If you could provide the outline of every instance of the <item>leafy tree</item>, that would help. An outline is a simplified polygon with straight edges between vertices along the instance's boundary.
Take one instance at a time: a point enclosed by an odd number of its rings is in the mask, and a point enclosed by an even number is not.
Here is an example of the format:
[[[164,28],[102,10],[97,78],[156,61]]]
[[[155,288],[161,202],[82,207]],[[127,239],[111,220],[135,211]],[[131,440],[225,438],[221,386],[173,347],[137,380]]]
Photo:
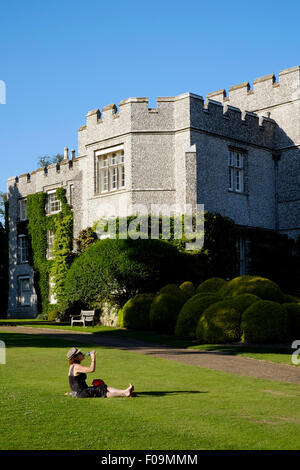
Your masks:
[[[64,156],[61,154],[57,153],[56,155],[52,156],[46,155],[38,157],[38,167],[46,167],[52,164],[59,163],[63,160]]]

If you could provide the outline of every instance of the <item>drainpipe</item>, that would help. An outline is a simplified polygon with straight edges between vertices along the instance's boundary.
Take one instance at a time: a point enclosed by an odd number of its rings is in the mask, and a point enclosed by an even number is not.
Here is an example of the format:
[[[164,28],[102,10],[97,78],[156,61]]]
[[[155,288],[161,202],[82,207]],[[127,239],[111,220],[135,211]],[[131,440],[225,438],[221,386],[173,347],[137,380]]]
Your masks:
[[[278,194],[278,163],[281,157],[282,156],[278,153],[272,155],[274,163],[274,175],[275,195],[275,231],[278,231],[279,229],[279,219]]]

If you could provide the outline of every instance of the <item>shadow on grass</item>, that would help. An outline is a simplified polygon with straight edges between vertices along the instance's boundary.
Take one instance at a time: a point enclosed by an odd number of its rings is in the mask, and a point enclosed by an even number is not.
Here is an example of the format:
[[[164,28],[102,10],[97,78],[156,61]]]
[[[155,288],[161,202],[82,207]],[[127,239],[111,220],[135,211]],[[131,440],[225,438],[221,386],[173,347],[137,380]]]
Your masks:
[[[209,393],[206,391],[188,391],[184,390],[186,391],[160,391],[138,392],[134,392],[134,397],[136,398],[144,396],[152,396],[157,397],[171,395],[193,394]]]

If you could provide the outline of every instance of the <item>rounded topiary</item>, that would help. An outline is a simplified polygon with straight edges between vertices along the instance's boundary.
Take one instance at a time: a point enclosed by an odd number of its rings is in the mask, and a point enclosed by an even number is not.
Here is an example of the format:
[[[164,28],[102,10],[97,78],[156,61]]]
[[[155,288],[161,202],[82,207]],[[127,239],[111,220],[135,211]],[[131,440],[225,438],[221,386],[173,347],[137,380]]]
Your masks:
[[[240,341],[240,330],[241,314],[245,303],[237,299],[232,298],[228,299],[222,300],[213,304],[204,311],[198,322],[196,329],[196,336],[202,343],[222,343]]]
[[[177,285],[173,284],[167,284],[160,289],[157,294],[167,294],[171,295],[180,296],[183,300],[187,299],[187,297],[186,295]]]
[[[243,294],[240,294],[231,298],[232,297],[229,297],[223,300],[228,300],[232,299],[237,307],[238,307],[241,313],[242,313],[251,305],[255,302],[261,300],[258,296],[253,294],[247,293]]]
[[[223,286],[227,284],[227,282],[223,279],[219,277],[213,277],[208,279],[203,282],[197,287],[196,292],[197,294],[201,292],[218,292]]]
[[[284,302],[282,303],[300,303],[300,300],[296,297],[292,295],[288,294],[283,294],[283,298]]]
[[[191,281],[187,281],[183,283],[178,287],[186,294],[187,298],[193,297],[191,296],[195,295],[195,289],[194,285]]]
[[[118,316],[122,327],[137,330],[147,330],[150,328],[149,315],[150,307],[155,295],[151,293],[145,293],[141,294],[138,294],[126,302]]]
[[[281,303],[284,301],[284,295],[281,290],[279,286],[274,282],[266,278],[260,277],[259,276],[243,275],[235,278],[228,282],[220,289],[219,294],[225,297],[228,296],[234,296],[246,293],[250,293],[256,295],[260,298],[264,300],[269,300]]]
[[[299,304],[292,302],[288,303],[281,304],[286,310],[288,314],[289,324],[289,339],[292,341],[300,338],[300,303],[297,303]]]
[[[183,292],[178,288],[177,288],[179,292],[168,293],[160,292],[155,296],[152,302],[150,309],[150,327],[154,330],[165,333],[173,334],[178,314],[182,306],[185,302],[186,298]]]
[[[196,328],[200,317],[203,313],[211,304],[215,303],[222,299],[217,294],[213,293],[201,293],[193,296],[184,304],[180,311],[178,315],[176,324],[175,329],[175,336],[183,337],[196,338]]]
[[[261,300],[254,303],[245,310],[242,316],[241,325],[242,341],[250,343],[267,343],[286,342],[288,339],[288,314],[286,308],[276,302],[268,300]]]

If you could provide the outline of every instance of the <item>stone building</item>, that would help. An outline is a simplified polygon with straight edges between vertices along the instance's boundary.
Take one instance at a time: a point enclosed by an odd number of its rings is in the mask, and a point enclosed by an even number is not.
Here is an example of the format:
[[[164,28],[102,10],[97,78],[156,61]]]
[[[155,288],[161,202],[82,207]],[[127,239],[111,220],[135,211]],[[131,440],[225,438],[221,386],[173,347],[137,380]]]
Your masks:
[[[173,97],[157,97],[157,107],[149,110],[147,98],[129,98],[116,105],[105,106],[100,113],[98,108],[87,113],[85,125],[78,130],[78,155],[65,149],[64,158],[60,165],[52,165],[8,180],[8,191],[10,226],[10,286],[8,315],[13,316],[36,316],[37,304],[33,284],[33,269],[28,263],[28,243],[25,235],[18,235],[17,223],[26,220],[26,198],[30,193],[47,192],[46,212],[52,215],[61,209],[55,190],[64,186],[74,214],[74,236],[97,220],[102,206],[108,203],[119,209],[137,204],[204,204],[205,209],[230,217],[241,227],[258,227],[285,234],[296,239],[300,232],[300,66],[281,71],[277,82],[273,74],[254,80],[252,89],[248,82],[230,87],[227,97],[225,90],[210,93],[205,101],[201,96],[189,93]],[[246,271],[243,254],[245,241],[242,236],[240,244],[241,274]],[[55,233],[48,233],[49,254]]]

